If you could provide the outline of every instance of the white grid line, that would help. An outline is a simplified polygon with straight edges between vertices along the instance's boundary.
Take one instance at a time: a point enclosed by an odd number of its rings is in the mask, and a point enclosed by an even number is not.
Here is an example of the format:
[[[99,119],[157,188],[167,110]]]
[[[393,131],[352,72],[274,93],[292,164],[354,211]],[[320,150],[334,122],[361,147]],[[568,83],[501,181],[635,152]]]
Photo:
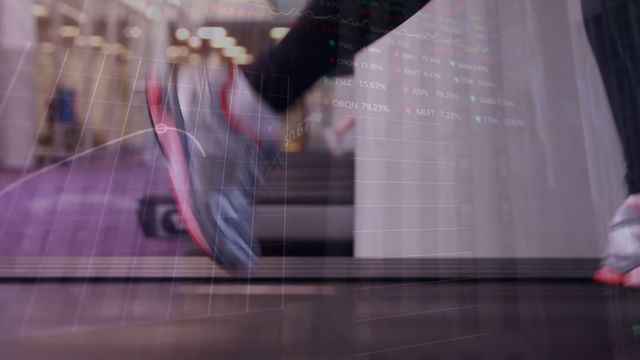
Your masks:
[[[403,317],[407,317],[423,315],[437,313],[452,311],[463,310],[477,308],[487,304],[471,304],[473,305],[468,305],[435,309],[427,310],[423,311],[413,312],[382,316],[372,317],[354,320],[357,322],[366,322],[382,320],[386,320],[395,319]]]
[[[434,345],[448,343],[472,339],[487,336],[492,334],[490,333],[478,333],[476,334],[451,338],[441,340],[431,341],[410,345],[390,348],[379,350],[374,351],[364,352],[357,354],[358,357],[375,355],[378,354],[387,353],[396,351],[405,350],[426,346],[430,345]]]

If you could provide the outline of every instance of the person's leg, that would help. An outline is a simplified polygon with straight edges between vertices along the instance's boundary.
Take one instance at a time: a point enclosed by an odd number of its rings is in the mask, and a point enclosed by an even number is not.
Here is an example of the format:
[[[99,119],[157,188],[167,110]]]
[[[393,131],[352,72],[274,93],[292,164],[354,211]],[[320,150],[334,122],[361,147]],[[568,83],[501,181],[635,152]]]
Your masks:
[[[255,189],[262,172],[276,160],[284,135],[280,114],[303,95],[317,79],[333,70],[337,65],[338,57],[350,59],[362,48],[383,36],[406,20],[426,4],[428,0],[388,1],[375,7],[358,2],[313,0],[282,42],[242,72],[229,65],[228,74],[208,73],[206,80],[198,77],[204,72],[179,72],[166,90],[158,78],[150,77],[147,86],[149,111],[158,141],[168,161],[174,196],[183,221],[192,239],[204,253],[226,267],[240,269],[250,267],[258,251],[251,227]],[[192,96],[194,89],[200,89],[200,96]]]
[[[352,59],[358,51],[390,32],[407,20],[427,4],[431,0],[395,0],[379,2],[377,8],[362,1],[333,1],[313,0],[302,13],[283,40],[275,47],[262,56],[253,64],[247,67],[245,74],[254,90],[261,93],[274,110],[282,112],[296,101],[322,76],[330,73],[337,65],[338,57]],[[289,81],[282,81],[282,77],[286,77]]]
[[[600,69],[623,149],[626,163],[626,181],[628,186],[629,194],[636,194],[640,193],[640,51],[640,3],[632,0],[584,0],[586,15],[585,24],[590,42]]]
[[[628,186],[629,196],[617,212],[611,224],[609,239],[609,249],[603,261],[603,270],[596,274],[596,280],[609,283],[618,283],[624,281],[620,275],[629,272],[640,265],[640,209],[640,55],[640,3],[634,0],[583,0],[583,8],[587,33],[600,69],[623,150],[626,167],[626,182]]]

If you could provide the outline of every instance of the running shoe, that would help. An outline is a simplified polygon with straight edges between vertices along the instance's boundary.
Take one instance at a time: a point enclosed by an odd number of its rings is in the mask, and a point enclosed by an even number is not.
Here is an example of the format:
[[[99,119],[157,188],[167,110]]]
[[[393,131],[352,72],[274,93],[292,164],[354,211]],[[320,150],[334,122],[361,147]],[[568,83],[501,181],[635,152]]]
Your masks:
[[[607,252],[602,262],[602,267],[594,274],[593,279],[598,282],[609,285],[632,287],[640,287],[640,195],[632,195],[627,199],[617,211],[610,225],[609,234],[609,240]]]
[[[234,270],[247,269],[254,263],[259,252],[258,244],[253,238],[252,226],[254,190],[261,181],[261,176],[270,166],[263,166],[267,157],[275,164],[278,157],[277,143],[271,142],[261,147],[260,140],[240,118],[231,114],[227,102],[227,91],[233,84],[235,69],[223,73],[185,68],[167,83],[162,83],[156,74],[150,74],[147,83],[147,96],[150,118],[159,144],[167,160],[174,198],[186,229],[193,241],[203,254],[212,258],[223,267]]]

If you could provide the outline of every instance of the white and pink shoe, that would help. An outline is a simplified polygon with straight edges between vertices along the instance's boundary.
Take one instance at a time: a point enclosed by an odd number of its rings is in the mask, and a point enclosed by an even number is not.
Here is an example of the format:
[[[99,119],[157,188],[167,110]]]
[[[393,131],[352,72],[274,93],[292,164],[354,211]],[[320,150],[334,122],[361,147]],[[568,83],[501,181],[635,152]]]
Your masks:
[[[617,211],[610,225],[609,236],[609,242],[607,252],[602,262],[602,267],[594,274],[593,279],[597,282],[609,285],[631,287],[640,287],[640,195],[630,195]]]
[[[276,163],[279,142],[271,139],[262,139],[260,128],[253,124],[250,115],[248,121],[232,107],[233,98],[246,96],[233,91],[237,81],[237,71],[232,67],[227,71],[203,71],[203,69],[187,68],[182,70],[167,83],[161,82],[157,74],[150,74],[147,83],[147,99],[150,118],[159,144],[166,158],[174,197],[183,222],[191,238],[202,253],[228,269],[246,269],[254,263],[259,252],[259,247],[253,236],[252,223],[254,193],[262,169],[267,168],[266,162]],[[202,73],[206,73],[206,78],[202,79]]]

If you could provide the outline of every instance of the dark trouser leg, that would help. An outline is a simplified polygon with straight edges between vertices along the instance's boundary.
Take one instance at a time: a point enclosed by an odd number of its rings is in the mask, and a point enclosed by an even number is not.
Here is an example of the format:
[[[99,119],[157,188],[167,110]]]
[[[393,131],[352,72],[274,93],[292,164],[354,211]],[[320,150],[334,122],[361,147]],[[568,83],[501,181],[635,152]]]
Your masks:
[[[247,68],[245,73],[254,90],[262,89],[263,98],[277,111],[284,111],[293,103],[322,76],[331,72],[336,66],[338,57],[350,59],[362,48],[372,43],[407,20],[431,0],[396,0],[380,2],[378,7],[367,6],[358,1],[329,1],[313,0],[293,26],[282,42]],[[339,46],[339,40],[354,45],[351,49]]]
[[[623,149],[626,166],[626,180],[630,194],[640,193],[640,40],[640,2],[636,0],[583,0],[583,10],[585,14],[585,26],[596,58],[600,68]]]

